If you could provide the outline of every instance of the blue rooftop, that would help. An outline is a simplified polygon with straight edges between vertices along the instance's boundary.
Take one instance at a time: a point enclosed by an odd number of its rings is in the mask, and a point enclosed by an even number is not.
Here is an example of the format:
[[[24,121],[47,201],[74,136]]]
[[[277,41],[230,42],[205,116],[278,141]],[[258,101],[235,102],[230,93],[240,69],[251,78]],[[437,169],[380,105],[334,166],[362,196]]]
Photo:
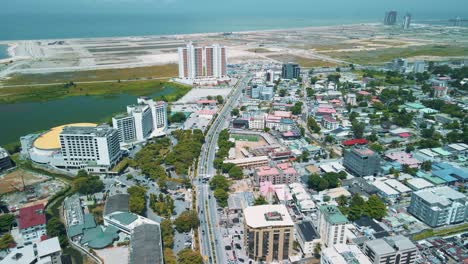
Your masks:
[[[448,182],[453,182],[459,180],[465,181],[468,180],[468,169],[464,168],[458,168],[451,165],[447,163],[434,163],[432,166],[432,174],[447,181]]]

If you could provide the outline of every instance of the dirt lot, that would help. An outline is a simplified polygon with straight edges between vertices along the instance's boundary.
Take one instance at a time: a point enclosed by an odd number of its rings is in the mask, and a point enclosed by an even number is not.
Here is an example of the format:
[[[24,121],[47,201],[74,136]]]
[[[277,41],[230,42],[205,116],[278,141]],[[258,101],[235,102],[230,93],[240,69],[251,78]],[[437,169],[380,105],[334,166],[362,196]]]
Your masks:
[[[48,180],[48,177],[41,175],[35,174],[19,169],[18,169],[0,177],[0,194],[3,194],[23,189],[22,178],[23,175],[24,182],[26,186],[31,185]]]
[[[256,142],[252,141],[244,141],[236,140],[235,145],[236,154],[236,158],[244,158],[244,156],[241,152],[241,149],[244,148],[248,151],[250,150],[248,149],[252,149],[257,147],[266,146],[268,145],[266,141],[263,138],[259,137],[259,141]]]

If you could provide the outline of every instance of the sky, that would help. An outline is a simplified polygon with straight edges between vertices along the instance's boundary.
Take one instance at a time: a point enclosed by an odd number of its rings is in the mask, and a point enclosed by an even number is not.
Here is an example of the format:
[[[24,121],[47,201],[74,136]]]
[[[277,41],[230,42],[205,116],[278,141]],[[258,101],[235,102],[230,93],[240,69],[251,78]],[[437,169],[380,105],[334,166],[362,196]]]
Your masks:
[[[164,13],[168,14],[173,13],[204,14],[215,12],[223,14],[268,16],[275,15],[292,16],[296,15],[305,16],[348,16],[352,17],[359,16],[370,16],[374,14],[381,16],[387,10],[393,9],[402,12],[410,12],[421,17],[448,17],[455,16],[468,17],[468,0],[462,0],[333,0],[15,0],[13,1],[3,1],[0,13],[14,13],[18,14],[35,13],[134,13],[152,13],[157,14]]]

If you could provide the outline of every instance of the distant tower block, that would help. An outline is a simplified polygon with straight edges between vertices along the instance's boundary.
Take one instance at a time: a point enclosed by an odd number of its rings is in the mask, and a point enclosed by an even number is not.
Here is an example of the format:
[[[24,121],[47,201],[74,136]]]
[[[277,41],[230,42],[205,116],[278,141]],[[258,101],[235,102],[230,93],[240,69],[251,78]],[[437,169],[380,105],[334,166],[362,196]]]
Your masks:
[[[406,30],[410,28],[411,21],[412,17],[411,14],[407,13],[404,17],[403,28],[404,29]]]
[[[384,25],[394,25],[396,24],[397,16],[397,12],[395,11],[388,11],[390,12],[386,12],[384,20]]]

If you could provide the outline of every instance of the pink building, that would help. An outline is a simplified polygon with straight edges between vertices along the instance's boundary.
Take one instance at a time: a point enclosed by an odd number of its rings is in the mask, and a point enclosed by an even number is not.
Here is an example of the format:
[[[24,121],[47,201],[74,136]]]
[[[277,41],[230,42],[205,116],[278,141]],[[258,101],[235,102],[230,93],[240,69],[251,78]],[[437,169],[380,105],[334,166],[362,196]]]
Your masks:
[[[399,163],[402,165],[407,165],[412,168],[416,168],[420,166],[422,163],[420,160],[413,158],[412,154],[411,154],[401,151],[402,152],[397,152],[389,153],[385,155],[386,157],[387,158],[391,160]]]
[[[257,168],[254,174],[254,179],[257,185],[259,185],[263,182],[270,182],[275,185],[278,184],[289,184],[297,181],[298,175],[297,171],[294,169],[290,163],[282,163],[274,167],[266,166]]]
[[[333,108],[325,107],[319,107],[316,112],[317,115],[329,115],[337,113],[335,112],[337,111]]]

